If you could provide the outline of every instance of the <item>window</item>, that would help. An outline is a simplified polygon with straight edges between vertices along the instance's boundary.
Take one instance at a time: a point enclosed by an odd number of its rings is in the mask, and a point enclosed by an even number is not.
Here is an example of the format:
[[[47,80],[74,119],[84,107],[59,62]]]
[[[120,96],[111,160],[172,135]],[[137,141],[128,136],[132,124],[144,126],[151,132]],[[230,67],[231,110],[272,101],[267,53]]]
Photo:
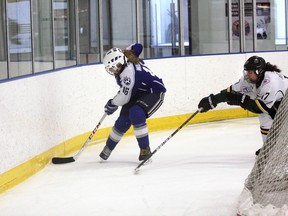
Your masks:
[[[136,17],[136,9],[135,0],[113,0],[109,1],[103,1],[103,39],[104,53],[113,47],[118,47],[124,49],[133,43],[137,42],[136,23],[137,18]]]
[[[0,53],[0,80],[9,78],[8,77],[7,62],[7,56],[6,37],[6,25],[5,21],[6,17],[5,8],[5,1],[1,1],[0,4],[0,9],[1,13],[0,18],[0,48],[1,46]]]
[[[139,16],[141,25],[138,26],[140,34],[140,39],[144,41],[144,50],[145,54],[149,57],[176,56],[180,56],[179,36],[180,38],[179,29],[179,16],[178,1],[172,0],[169,1],[165,0],[150,0],[152,1],[142,0],[140,4],[140,12]],[[187,12],[187,6],[184,14],[185,26],[185,41],[187,46],[188,39]],[[184,1],[186,5],[187,5],[187,1]]]
[[[275,41],[276,45],[282,45],[286,45],[287,38],[286,33],[286,23],[285,12],[285,8],[287,9],[286,4],[285,6],[285,1],[281,0],[275,0],[275,21],[276,19],[275,28]],[[287,50],[286,46],[283,47]]]
[[[223,53],[228,53],[229,51],[228,22],[228,18],[226,12],[226,0],[208,0],[204,1],[196,0],[189,0],[189,32],[191,40],[191,46],[190,50],[193,52],[189,54],[200,54]]]
[[[168,0],[111,0],[107,1],[87,0],[8,0],[0,2],[0,81],[13,78],[76,65],[101,62],[105,53],[112,47],[117,47],[124,49],[132,43],[139,42],[143,44],[142,58],[163,57],[205,54],[229,53],[280,50],[287,50],[287,4],[288,0]]]
[[[34,53],[34,73],[45,71],[53,69],[53,50],[52,27],[52,5],[51,1],[43,0],[33,0],[33,35],[34,45],[33,49]]]
[[[77,2],[79,7],[78,11],[79,15],[79,31],[80,51],[80,63],[83,64],[91,63],[100,61],[100,37],[99,16],[99,4],[97,0],[82,0]]]
[[[32,47],[31,34],[30,5],[30,0],[8,0],[7,3],[8,32],[9,38],[8,40],[10,60],[9,69],[9,77],[11,78],[23,75],[32,74]]]
[[[55,68],[59,68],[67,66],[76,65],[76,41],[75,36],[76,32],[75,25],[76,27],[75,20],[75,8],[74,1],[62,0],[54,0],[53,4],[54,16],[54,34],[55,42],[54,46],[55,56]]]

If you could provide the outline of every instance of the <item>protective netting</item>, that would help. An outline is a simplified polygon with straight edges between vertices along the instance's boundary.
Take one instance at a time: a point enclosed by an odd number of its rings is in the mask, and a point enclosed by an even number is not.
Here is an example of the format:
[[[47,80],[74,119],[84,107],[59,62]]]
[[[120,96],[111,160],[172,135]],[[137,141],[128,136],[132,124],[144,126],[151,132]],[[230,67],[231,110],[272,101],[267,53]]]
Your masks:
[[[244,189],[240,197],[238,209],[238,215],[245,216],[253,216],[262,215],[268,216],[283,215],[288,216],[288,91],[287,91],[281,103],[273,122],[273,124],[267,136],[267,139],[257,159],[251,172],[246,180]]]

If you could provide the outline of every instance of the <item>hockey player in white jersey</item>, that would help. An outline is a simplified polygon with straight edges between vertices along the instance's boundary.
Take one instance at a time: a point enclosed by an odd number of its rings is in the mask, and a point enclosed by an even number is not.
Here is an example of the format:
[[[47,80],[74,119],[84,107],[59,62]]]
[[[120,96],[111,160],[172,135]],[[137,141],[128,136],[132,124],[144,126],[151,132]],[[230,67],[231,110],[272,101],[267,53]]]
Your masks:
[[[239,81],[226,89],[215,95],[211,94],[200,101],[198,105],[199,109],[202,108],[201,112],[205,112],[216,107],[218,103],[225,102],[230,105],[237,105],[254,113],[259,113],[260,129],[264,143],[278,108],[285,93],[288,87],[288,77],[283,75],[278,67],[267,62],[262,57],[256,56],[252,56],[245,62],[243,75]],[[260,149],[254,153],[258,156]]]
[[[110,98],[105,106],[105,112],[109,115],[113,114],[120,105],[122,107],[119,116],[114,125],[107,140],[106,144],[99,156],[104,160],[107,160],[111,153],[123,136],[132,124],[140,151],[139,160],[141,161],[146,159],[151,153],[149,144],[148,129],[146,121],[162,104],[166,90],[161,78],[157,77],[149,68],[145,66],[143,61],[139,57],[143,48],[141,44],[137,43],[130,46],[123,51],[118,48],[113,48],[108,51],[104,57],[103,63],[107,72],[115,77],[116,81],[120,88],[117,94],[111,99]]]

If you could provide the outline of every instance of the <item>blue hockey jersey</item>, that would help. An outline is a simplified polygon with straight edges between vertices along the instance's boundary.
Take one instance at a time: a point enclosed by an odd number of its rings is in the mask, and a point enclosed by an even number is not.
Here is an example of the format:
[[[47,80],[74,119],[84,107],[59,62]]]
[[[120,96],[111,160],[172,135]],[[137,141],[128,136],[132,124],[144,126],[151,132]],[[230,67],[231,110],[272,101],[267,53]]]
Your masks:
[[[113,98],[112,103],[118,106],[122,106],[129,102],[136,94],[136,92],[139,97],[139,93],[150,94],[162,92],[166,92],[166,89],[163,83],[162,79],[153,74],[151,70],[143,64],[135,64],[128,62],[127,65],[121,73],[120,75],[115,75],[116,81],[120,88],[116,96]],[[131,44],[131,45],[125,49],[129,50],[133,50],[133,52],[138,58],[142,52],[143,48],[142,44],[138,43]]]
[[[150,94],[162,92],[166,92],[166,89],[163,83],[162,79],[153,74],[153,73],[149,68],[142,64],[134,64],[128,62],[126,66],[120,75],[115,76],[117,83],[120,87],[120,89],[116,95],[112,100],[113,105],[122,106],[129,102],[136,94],[138,95],[142,93],[145,94]]]

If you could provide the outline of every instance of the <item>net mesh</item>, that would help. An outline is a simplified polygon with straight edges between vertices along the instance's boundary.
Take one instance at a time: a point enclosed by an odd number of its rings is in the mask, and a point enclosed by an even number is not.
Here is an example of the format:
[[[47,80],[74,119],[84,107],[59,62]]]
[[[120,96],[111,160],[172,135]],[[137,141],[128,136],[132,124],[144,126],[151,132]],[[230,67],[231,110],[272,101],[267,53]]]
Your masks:
[[[240,197],[238,209],[238,215],[245,216],[260,215],[273,216],[275,215],[280,216],[284,215],[288,216],[288,155],[288,96],[287,91],[281,103],[269,132],[267,139],[257,159],[251,172],[247,178],[245,183],[245,187]]]

